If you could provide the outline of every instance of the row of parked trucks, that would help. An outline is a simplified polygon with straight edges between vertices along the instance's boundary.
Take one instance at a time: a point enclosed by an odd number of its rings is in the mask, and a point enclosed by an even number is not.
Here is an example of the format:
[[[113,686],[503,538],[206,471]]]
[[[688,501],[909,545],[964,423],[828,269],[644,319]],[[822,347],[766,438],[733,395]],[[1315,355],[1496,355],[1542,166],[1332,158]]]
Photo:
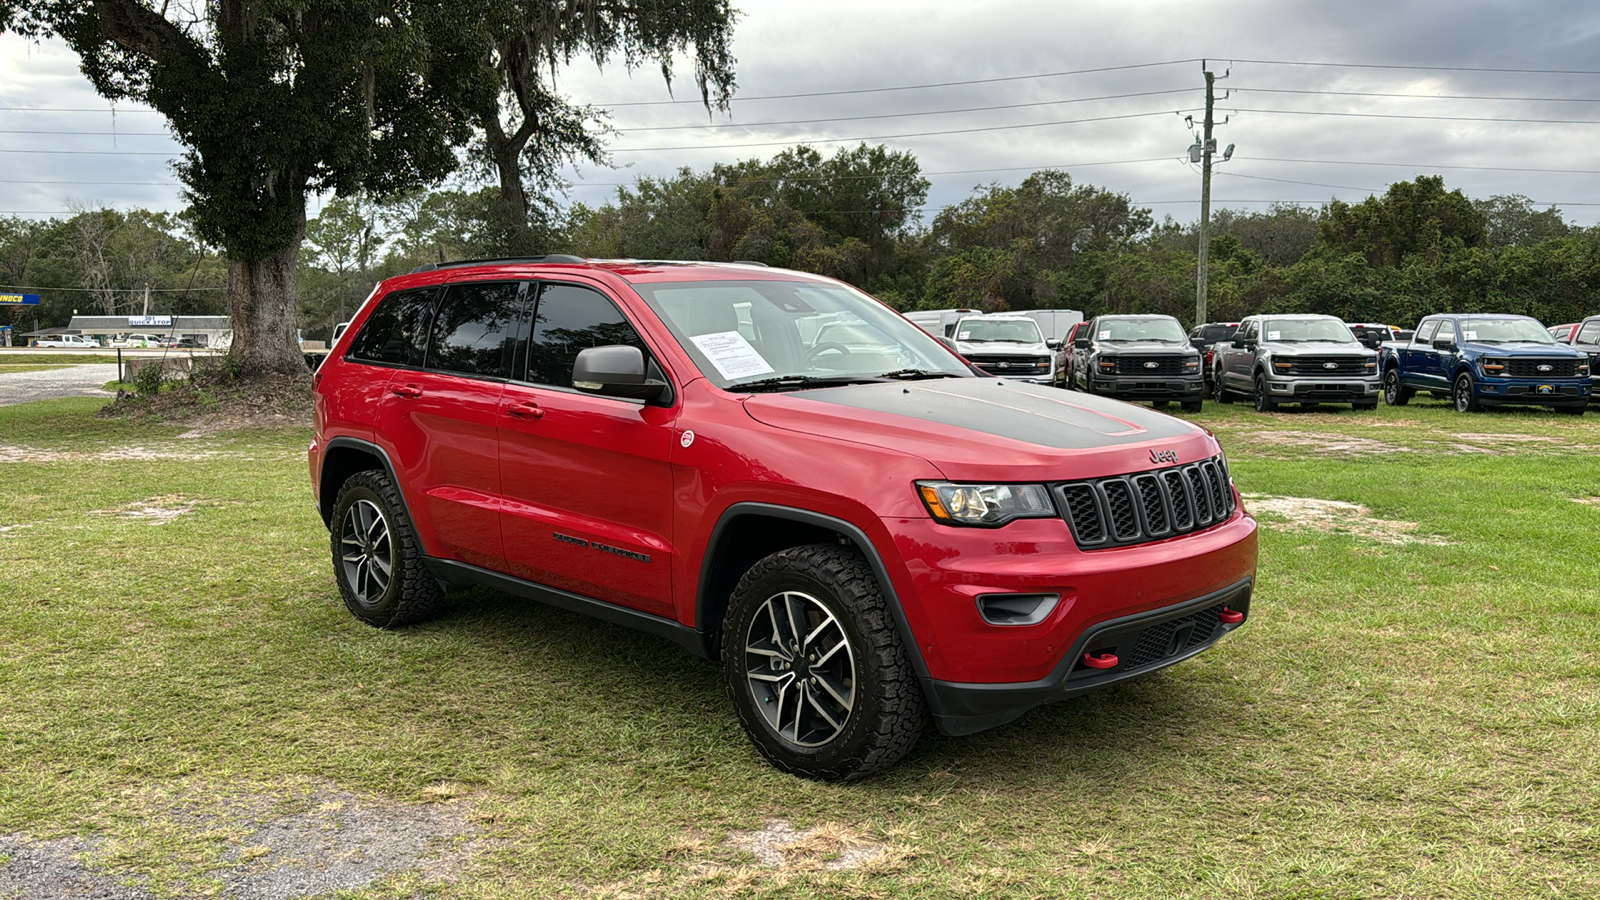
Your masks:
[[[1198,411],[1206,395],[1223,404],[1246,399],[1263,413],[1284,404],[1350,403],[1354,409],[1375,409],[1380,399],[1401,406],[1420,391],[1447,398],[1462,412],[1503,405],[1537,405],[1581,416],[1600,384],[1600,315],[1562,328],[1561,338],[1531,317],[1502,314],[1442,314],[1425,317],[1414,331],[1403,333],[1384,325],[1345,322],[1333,316],[1262,314],[1234,323],[1206,323],[1185,334],[1175,317],[1156,315],[1107,315],[1084,321],[1077,311],[1047,310],[985,315],[973,309],[909,313],[908,318],[948,343],[975,366],[989,373],[1160,406],[1176,401],[1186,411]]]

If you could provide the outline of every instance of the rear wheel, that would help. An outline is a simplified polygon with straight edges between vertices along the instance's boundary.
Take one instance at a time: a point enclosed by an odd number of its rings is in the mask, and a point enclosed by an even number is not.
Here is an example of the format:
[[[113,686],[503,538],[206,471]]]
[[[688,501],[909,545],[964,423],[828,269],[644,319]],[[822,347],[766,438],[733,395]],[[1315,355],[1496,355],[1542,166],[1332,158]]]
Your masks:
[[[723,673],[741,724],[760,753],[775,766],[787,772],[828,781],[855,780],[896,764],[914,746],[927,721],[926,703],[882,590],[866,561],[857,551],[831,544],[816,544],[783,550],[756,562],[735,587],[724,623]]]
[[[1469,372],[1462,372],[1455,380],[1452,392],[1452,398],[1457,411],[1463,413],[1480,411],[1481,407],[1476,396],[1474,382]]]
[[[1183,401],[1181,404],[1182,411],[1191,413],[1202,411],[1203,400],[1196,400],[1194,401]]]
[[[386,473],[380,470],[367,470],[354,474],[340,487],[331,518],[331,550],[338,587],[348,609],[358,618],[376,627],[392,628],[425,618],[443,597],[443,591],[424,565],[423,555],[398,492]]]
[[[1257,412],[1271,412],[1275,410],[1276,404],[1270,397],[1268,385],[1264,374],[1258,374],[1255,380],[1254,407]]]
[[[1384,400],[1387,405],[1394,406],[1402,406],[1407,404],[1414,394],[1414,390],[1401,384],[1397,368],[1391,368],[1385,373],[1383,381],[1384,389]]]

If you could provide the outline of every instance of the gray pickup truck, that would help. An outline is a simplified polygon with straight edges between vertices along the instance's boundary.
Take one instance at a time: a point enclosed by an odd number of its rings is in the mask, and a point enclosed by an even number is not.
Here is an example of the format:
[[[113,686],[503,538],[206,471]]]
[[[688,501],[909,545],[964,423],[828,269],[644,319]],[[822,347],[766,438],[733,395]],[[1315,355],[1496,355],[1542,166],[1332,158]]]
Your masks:
[[[1350,403],[1356,409],[1375,410],[1381,391],[1376,352],[1361,345],[1344,321],[1329,315],[1257,315],[1244,318],[1230,345],[1218,345],[1214,358],[1214,380],[1217,402],[1230,403],[1234,395],[1252,396],[1257,411],[1266,412],[1285,402],[1312,405],[1325,402]]]

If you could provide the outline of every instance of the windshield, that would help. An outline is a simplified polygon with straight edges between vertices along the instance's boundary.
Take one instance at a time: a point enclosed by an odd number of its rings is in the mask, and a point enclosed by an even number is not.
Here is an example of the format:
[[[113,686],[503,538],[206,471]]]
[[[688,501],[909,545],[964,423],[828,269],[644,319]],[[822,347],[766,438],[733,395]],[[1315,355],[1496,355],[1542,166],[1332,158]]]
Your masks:
[[[659,315],[705,377],[723,389],[762,383],[783,387],[907,377],[972,377],[970,368],[920,328],[868,296],[843,285],[790,281],[741,281],[671,282],[632,285],[647,304]]]
[[[1543,326],[1531,319],[1498,319],[1464,318],[1460,320],[1461,341],[1491,343],[1525,342],[1545,344],[1554,344],[1555,340]]]
[[[959,342],[994,342],[1043,343],[1042,335],[1036,323],[1031,319],[1007,318],[973,318],[960,319],[955,337]]]
[[[1150,341],[1168,343],[1187,343],[1189,338],[1175,319],[1167,317],[1100,319],[1096,339],[1114,341]]]
[[[1263,324],[1264,340],[1274,342],[1329,342],[1347,344],[1357,343],[1351,329],[1342,321],[1331,318],[1313,319],[1268,319]]]
[[[1201,327],[1199,337],[1194,340],[1202,344],[1210,344],[1229,340],[1237,330],[1237,325],[1231,324],[1209,324]]]

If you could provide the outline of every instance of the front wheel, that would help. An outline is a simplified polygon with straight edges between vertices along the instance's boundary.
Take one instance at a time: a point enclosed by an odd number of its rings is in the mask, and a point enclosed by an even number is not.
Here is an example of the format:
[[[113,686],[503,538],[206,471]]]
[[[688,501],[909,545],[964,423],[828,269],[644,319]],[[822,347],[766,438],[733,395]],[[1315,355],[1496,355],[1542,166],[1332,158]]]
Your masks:
[[[1385,404],[1392,406],[1401,406],[1406,405],[1414,394],[1414,390],[1401,384],[1398,369],[1392,367],[1384,375],[1383,383]]]
[[[1481,407],[1476,396],[1474,382],[1469,372],[1463,372],[1455,379],[1452,395],[1456,411],[1463,413],[1480,411]]]
[[[759,752],[778,769],[827,782],[864,778],[894,765],[913,747],[927,723],[926,702],[882,590],[866,560],[857,551],[828,543],[786,549],[760,560],[745,573],[734,590],[724,622],[723,672],[739,721]]]
[[[1199,400],[1193,401],[1183,401],[1181,404],[1182,411],[1188,413],[1196,413],[1202,411],[1203,401]]]
[[[1579,416],[1583,415],[1587,407],[1588,403],[1581,403],[1558,407],[1557,408],[1560,412],[1571,415]]]
[[[1216,377],[1214,383],[1214,398],[1218,403],[1225,404],[1232,403],[1232,399],[1224,383],[1220,371]]]
[[[1271,412],[1275,410],[1276,404],[1270,397],[1268,385],[1264,374],[1258,374],[1255,381],[1254,407],[1257,412]]]
[[[338,588],[349,611],[367,623],[380,628],[394,628],[426,617],[443,597],[443,591],[425,567],[422,553],[397,489],[382,470],[366,470],[351,476],[339,489],[331,517],[331,550]]]
[[[1356,402],[1352,404],[1353,409],[1361,411],[1366,411],[1375,410],[1378,404],[1376,400],[1370,401]]]

